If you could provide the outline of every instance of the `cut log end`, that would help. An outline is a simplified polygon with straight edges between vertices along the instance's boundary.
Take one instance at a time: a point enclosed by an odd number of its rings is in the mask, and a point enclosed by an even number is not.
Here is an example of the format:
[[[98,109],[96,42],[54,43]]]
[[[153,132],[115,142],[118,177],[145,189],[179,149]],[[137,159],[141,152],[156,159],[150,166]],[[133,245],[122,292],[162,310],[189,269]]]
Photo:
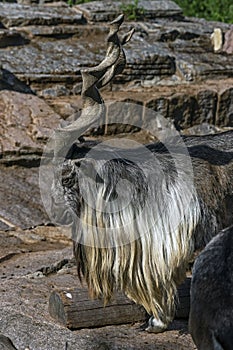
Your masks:
[[[145,310],[140,306],[135,304],[123,295],[119,293],[116,294],[115,299],[104,307],[102,300],[90,300],[87,289],[74,288],[66,291],[62,290],[56,290],[51,294],[49,302],[49,314],[60,323],[66,326],[70,329],[76,329],[92,327],[98,327],[116,324],[133,323],[145,320],[146,316]]]

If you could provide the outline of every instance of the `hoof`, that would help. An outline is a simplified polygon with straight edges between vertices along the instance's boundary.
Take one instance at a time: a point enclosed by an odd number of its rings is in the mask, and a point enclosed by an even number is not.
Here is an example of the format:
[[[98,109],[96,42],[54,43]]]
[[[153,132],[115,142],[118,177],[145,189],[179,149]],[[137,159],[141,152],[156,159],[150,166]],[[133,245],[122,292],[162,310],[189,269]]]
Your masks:
[[[154,333],[159,333],[163,332],[167,329],[168,325],[168,324],[163,323],[160,319],[157,319],[152,316],[149,320],[148,323],[147,328],[145,329],[147,332]]]

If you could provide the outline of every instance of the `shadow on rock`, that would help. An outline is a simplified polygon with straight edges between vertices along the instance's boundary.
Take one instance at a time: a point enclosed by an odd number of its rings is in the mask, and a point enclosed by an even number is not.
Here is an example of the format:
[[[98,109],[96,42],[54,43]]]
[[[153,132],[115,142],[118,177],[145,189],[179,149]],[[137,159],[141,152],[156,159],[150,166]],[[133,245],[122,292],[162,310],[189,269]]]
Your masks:
[[[0,67],[0,90],[8,90],[25,93],[28,94],[35,94],[31,88],[17,78],[14,74],[7,70]]]
[[[17,350],[16,347],[15,347],[10,339],[10,338],[7,337],[1,334],[0,335],[0,350]]]

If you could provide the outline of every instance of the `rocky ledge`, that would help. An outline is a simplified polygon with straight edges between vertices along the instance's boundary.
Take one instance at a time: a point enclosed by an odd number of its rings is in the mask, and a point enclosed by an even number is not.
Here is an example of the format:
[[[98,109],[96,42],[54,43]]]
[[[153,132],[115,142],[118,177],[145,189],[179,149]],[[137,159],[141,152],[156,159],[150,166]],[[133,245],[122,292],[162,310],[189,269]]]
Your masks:
[[[27,5],[11,3],[0,3],[0,51],[2,67],[9,71],[28,84],[35,91],[43,95],[48,94],[55,95],[74,94],[80,91],[80,67],[89,66],[100,61],[104,55],[106,44],[104,39],[107,32],[107,26],[105,22],[99,22],[115,18],[122,10],[119,2],[98,1],[68,8],[65,3],[42,5]],[[200,82],[207,79],[232,78],[233,66],[232,56],[223,52],[215,53],[211,41],[211,35],[216,27],[220,28],[225,36],[231,25],[184,17],[180,8],[173,1],[143,1],[139,2],[139,6],[145,8],[144,17],[138,21],[126,23],[124,29],[128,29],[133,26],[136,30],[134,38],[126,48],[127,60],[128,64],[123,74],[116,79],[117,84],[123,84],[134,81],[154,85],[165,85],[169,82],[176,84],[188,82]]]
[[[0,90],[4,90],[0,97],[1,110],[3,114],[0,124],[1,133],[5,136],[0,142],[1,155],[20,154],[41,152],[49,133],[61,120],[79,112],[81,105],[79,95],[81,88],[80,68],[99,63],[104,56],[106,45],[105,39],[108,29],[107,23],[101,21],[114,18],[122,11],[119,2],[99,1],[69,7],[64,3],[29,1],[18,1],[21,3],[0,3],[0,53],[1,57],[0,80]],[[132,41],[126,46],[127,66],[123,73],[117,77],[110,88],[112,92],[105,92],[109,99],[131,100],[158,111],[172,122],[179,131],[204,123],[209,123],[217,127],[232,127],[232,94],[233,64],[232,55],[221,50],[215,52],[210,36],[216,28],[220,29],[223,36],[229,38],[230,25],[191,18],[184,17],[180,8],[173,1],[139,1],[139,6],[144,8],[144,16],[137,21],[126,22],[122,30],[128,30],[133,26],[136,30]],[[20,107],[11,109],[11,105]],[[121,97],[120,90],[124,92]],[[39,101],[39,97],[45,98]]]

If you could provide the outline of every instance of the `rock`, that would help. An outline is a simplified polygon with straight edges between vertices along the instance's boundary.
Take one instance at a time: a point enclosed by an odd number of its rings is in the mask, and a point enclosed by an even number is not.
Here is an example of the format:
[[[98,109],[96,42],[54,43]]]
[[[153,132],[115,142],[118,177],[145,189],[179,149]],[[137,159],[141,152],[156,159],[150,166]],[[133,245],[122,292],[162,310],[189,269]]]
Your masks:
[[[22,33],[20,33],[15,30],[0,29],[0,48],[3,48],[13,46],[19,46],[28,44],[31,41]]]
[[[104,124],[108,123],[110,119],[113,120],[111,124],[104,128],[98,130],[98,134],[116,134],[126,132],[126,130],[132,133],[133,129],[128,129],[128,126],[118,125],[114,121],[119,113],[116,108],[118,104],[113,101],[125,102],[128,101],[134,104],[151,109],[159,115],[166,119],[168,124],[173,127],[175,123],[179,130],[184,130],[188,128],[206,123],[221,128],[230,127],[231,123],[231,118],[232,98],[230,92],[232,88],[233,79],[223,79],[223,80],[203,82],[199,84],[184,84],[177,82],[168,86],[162,84],[148,88],[137,86],[129,86],[122,89],[111,92],[103,91],[102,96],[109,107]],[[50,100],[49,98],[48,102],[52,107],[56,111],[65,119],[71,122],[77,119],[72,117],[78,114],[82,106],[81,100],[80,96],[66,96]],[[127,117],[131,124],[133,120],[127,108],[122,119],[127,125]],[[142,127],[147,127],[147,122],[144,123],[145,114],[143,110],[143,116],[141,120]],[[140,123],[138,113],[135,121]],[[91,136],[93,131],[92,129],[87,135]],[[224,92],[225,90],[226,96],[224,97]]]
[[[66,87],[67,86],[61,85],[54,85],[53,87],[43,90],[38,94],[46,98],[53,98],[61,96],[65,96],[69,95],[70,92],[69,91]]]
[[[114,2],[106,1],[104,4],[103,1],[94,1],[92,2],[86,3],[79,5],[77,5],[77,9],[81,11],[86,19],[89,21],[93,22],[109,22],[116,18],[119,15],[120,11],[120,3],[118,2]]]
[[[174,1],[168,0],[163,1],[159,0],[150,1],[144,0],[139,0],[138,4],[138,8],[139,7],[144,9],[144,14],[145,18],[149,18],[153,19],[158,18],[173,18],[182,17],[182,10]],[[132,1],[128,1],[129,3]]]
[[[214,52],[220,52],[222,50],[223,44],[223,34],[221,28],[215,28],[213,33],[211,35],[211,40],[213,47]]]
[[[6,46],[7,37],[11,38],[12,29],[5,29],[0,49],[1,61],[4,69],[12,73],[19,79],[29,85],[32,90],[43,96],[52,98],[80,92],[81,78],[80,69],[98,64],[104,57],[106,48],[106,38],[108,30],[107,24],[97,22],[93,24],[77,25],[71,21],[77,10],[68,8],[45,6],[40,5],[36,7],[38,11],[44,14],[48,11],[61,19],[54,22],[49,22],[50,14],[39,25],[35,25],[30,7],[21,5],[28,15],[24,18],[32,18],[29,22],[21,23],[19,27],[14,27],[14,31],[21,35],[21,40],[27,40],[24,45],[12,46]],[[208,22],[200,19],[174,18],[170,22],[167,18],[157,17],[156,22],[146,21],[142,22],[126,23],[123,27],[124,32],[130,30],[133,24],[136,30],[131,42],[126,45],[127,66],[121,75],[116,77],[113,87],[122,84],[127,84],[133,81],[142,85],[147,86],[176,84],[182,82],[196,82],[210,79],[231,77],[233,62],[230,56],[220,53],[216,55],[213,51],[210,36],[216,26],[216,22]],[[88,3],[79,6],[103,7],[105,2],[98,2]],[[151,1],[149,6],[167,6],[168,2]],[[224,34],[229,29],[230,25],[218,23],[219,27]],[[71,11],[67,15],[71,20],[66,20],[66,11]],[[65,11],[64,19],[58,16]],[[13,9],[19,5],[12,4]],[[12,40],[11,44],[16,43]]]
[[[11,236],[19,240],[25,244],[29,245],[33,245],[33,247],[40,247],[36,250],[42,249],[40,248],[45,246],[51,248],[53,245],[53,248],[57,247],[66,246],[70,245],[72,241],[70,229],[66,227],[61,227],[50,225],[42,225],[34,228],[23,230],[22,229],[11,231]],[[10,240],[8,235],[8,246]]]
[[[188,94],[183,91],[179,93],[173,93],[167,96],[158,96],[146,102],[145,106],[154,110],[155,112],[160,114],[164,118],[168,118],[175,126],[177,130],[184,130],[194,126],[211,124],[210,125],[218,127],[232,127],[232,96],[232,88],[226,89],[224,93],[217,93],[213,86],[213,90],[207,89],[203,86],[195,92],[193,91]]]
[[[151,141],[155,142],[159,140],[161,136],[160,132],[166,129],[167,130],[173,130],[175,129],[174,120],[173,118],[169,118],[167,112],[168,112],[169,100],[168,98],[160,97],[154,99],[147,102],[145,107],[146,107],[144,114],[143,128],[149,132],[151,136]]]
[[[78,39],[74,37],[67,39],[60,40],[58,46],[56,41],[41,40],[34,45],[32,41],[30,45],[12,49],[11,51],[5,50],[0,51],[4,68],[17,73],[17,77],[30,82],[30,86],[35,90],[40,89],[39,85],[48,86],[50,94],[54,94],[59,81],[65,87],[64,94],[68,93],[66,89],[73,92],[76,84],[81,82],[80,67],[89,66],[95,62],[100,62],[103,58],[106,47],[105,42],[101,39],[102,35],[97,34],[91,36],[91,41],[87,41],[86,37]],[[128,61],[128,65],[122,75],[118,76],[115,81],[123,83],[133,80],[138,80],[151,79],[155,76],[170,76],[175,74],[175,61],[174,57],[170,55],[169,51],[165,45],[156,43],[152,45],[146,42],[142,42],[140,37],[136,38],[133,45],[128,45],[126,52]],[[95,48],[98,41],[98,50]],[[55,87],[51,87],[52,83]]]
[[[31,25],[20,27],[15,28],[18,32],[26,34],[33,41],[38,37],[44,40],[47,38],[53,37],[58,40],[59,39],[69,38],[70,37],[75,36],[76,40],[81,40],[84,38],[89,39],[91,36],[95,38],[97,35],[100,39],[108,34],[108,28],[107,24],[103,23],[97,23],[94,25],[89,24],[83,25],[78,25],[66,24],[60,23],[62,24],[50,25],[41,25],[39,26],[35,25]]]
[[[185,95],[178,94],[173,96],[169,99],[168,110],[168,117],[175,122],[174,123],[177,130],[185,129],[191,126],[201,124],[205,122],[208,122],[212,124],[215,124],[216,111],[217,107],[217,94],[212,91],[204,90],[206,91],[201,91],[196,95]]]
[[[35,90],[40,86],[40,91],[51,87],[51,85],[65,84],[72,90],[74,84],[81,81],[80,68],[91,64],[91,63],[100,61],[104,52],[96,55],[95,46],[91,43],[87,43],[84,47],[85,38],[83,43],[76,38],[66,39],[60,40],[58,45],[56,41],[46,40],[40,40],[36,43],[31,43],[31,45],[23,46],[16,48],[13,47],[11,51],[2,49],[0,49],[2,66],[13,73],[17,72],[17,77],[21,80],[30,82],[30,86]]]
[[[0,174],[1,178],[0,189],[0,216],[13,227],[27,228],[51,222],[46,213],[41,198],[39,185],[38,168],[24,168],[6,167],[0,166]]]
[[[224,42],[225,40],[223,47],[223,52],[226,52],[228,54],[233,54],[233,26],[225,33]]]
[[[83,288],[79,282],[75,266],[68,264],[68,268],[63,268],[56,272],[51,273],[46,276],[39,273],[45,267],[62,265],[65,259],[70,260],[72,253],[71,247],[62,248],[55,243],[53,248],[45,241],[43,246],[35,243],[24,246],[24,251],[12,257],[7,261],[0,263],[1,269],[1,274],[0,293],[1,297],[0,304],[1,311],[0,316],[0,332],[11,339],[18,349],[43,350],[47,349],[52,350],[98,350],[102,349],[115,350],[138,350],[142,349],[149,350],[153,348],[156,342],[156,347],[166,350],[194,350],[194,346],[190,337],[187,333],[187,322],[183,321],[174,321],[169,331],[158,335],[149,335],[140,329],[140,324],[112,326],[92,329],[82,329],[78,331],[71,331],[57,323],[49,316],[48,309],[49,296],[54,289],[62,289],[67,290],[67,286],[71,286],[75,288]],[[45,236],[48,228],[44,226],[40,228]],[[15,243],[15,247],[22,250],[22,246]],[[29,278],[33,276],[40,278]]]
[[[143,113],[143,105],[141,102],[130,99],[126,99],[120,102],[111,102],[106,105],[108,105],[104,131],[105,135],[112,134],[127,133],[134,132],[138,131],[142,125]]]
[[[167,43],[165,46],[170,49],[169,56],[172,52],[175,59],[176,70],[175,74],[183,80],[189,81],[202,80],[212,77],[223,76],[230,76],[230,67],[233,61],[221,55],[214,55],[210,37],[217,23],[209,22],[199,19],[187,18],[186,21],[166,21],[162,19],[156,20],[156,23],[149,23],[145,22],[138,25],[148,34],[144,36],[145,40],[152,45],[153,41]],[[222,32],[227,31],[230,27],[230,25],[218,23]],[[221,63],[224,59],[224,65]]]
[[[26,164],[30,156],[33,163],[33,154],[35,162],[42,153],[45,142],[46,142],[54,129],[58,126],[61,120],[60,116],[53,111],[52,108],[47,105],[46,102],[34,95],[20,93],[12,91],[0,91],[0,116],[0,133],[2,136],[0,142],[1,148],[0,150],[2,159],[0,159],[0,162],[4,162],[5,157],[11,158],[11,161],[17,161],[18,158],[25,159]]]
[[[146,104],[146,108],[148,108],[154,110],[154,111],[159,113],[164,117],[168,116],[167,115],[168,109],[168,99],[164,97],[159,97],[148,101]]]
[[[0,230],[5,231],[7,231],[12,227],[7,224],[8,223],[3,222],[0,218]]]
[[[84,15],[89,21],[98,22],[107,21],[111,21],[119,15],[122,11],[122,2],[117,1],[113,2],[107,0],[103,1],[95,1],[87,3],[81,5],[77,5],[77,7]],[[178,17],[182,15],[182,11],[180,7],[174,2],[169,0],[162,1],[158,0],[151,1],[143,0],[138,1],[138,8],[143,8],[143,17],[153,19],[160,17]],[[131,4],[134,2],[129,0],[128,1],[124,1],[124,5]]]
[[[145,80],[152,79],[156,76],[163,77],[167,76],[171,76],[175,73],[176,69],[176,65],[174,56],[170,54],[166,46],[161,43],[157,43],[155,42],[153,46],[147,42],[141,42],[141,40],[135,40],[133,44],[129,44],[126,49],[127,65],[125,69],[122,74],[116,77],[115,82],[128,82],[131,80]]]
[[[192,119],[196,112],[197,107],[197,103],[194,97],[189,95],[186,95],[176,94],[169,99],[168,113],[168,117],[174,122],[175,127],[177,130],[181,130],[183,128],[187,127],[187,125],[192,125]]]
[[[233,98],[233,87],[228,89],[221,93],[219,100],[218,113],[216,121],[216,125],[221,126],[226,126],[233,127],[233,102],[232,104]]]
[[[230,77],[232,69],[231,64],[232,66],[232,61],[228,57],[214,54],[201,52],[190,55],[191,54],[185,51],[176,55],[176,63],[180,73],[183,79],[187,81],[203,81],[207,79],[214,79],[219,78]]]
[[[3,350],[17,350],[11,340],[11,339],[1,334],[0,335],[0,349]]]
[[[47,271],[51,273],[61,271],[63,266],[65,267],[70,264],[62,265],[64,255],[56,255],[59,251],[63,251],[64,248],[71,246],[72,242],[71,233],[67,228],[48,226],[39,226],[35,228],[26,230],[9,228],[7,232],[3,231],[0,231],[0,260],[1,268],[0,279],[4,279],[10,276],[14,276],[16,277],[24,274],[26,275],[40,272],[44,275],[48,275]],[[49,262],[49,251],[54,251],[54,258],[57,259],[57,263],[53,264],[53,260],[51,263],[51,256]],[[44,251],[48,253],[43,255],[44,259],[39,255],[31,254],[33,253]],[[25,267],[30,259],[30,267]],[[33,257],[38,257],[33,262]]]
[[[201,135],[214,134],[218,132],[224,131],[224,130],[217,127],[213,125],[206,123],[201,123],[203,124],[196,125],[192,127],[185,129],[182,133],[186,135]]]
[[[193,94],[186,95],[188,94],[182,93],[175,94],[168,98],[160,97],[149,101],[146,105],[148,108],[152,108],[155,112],[159,113],[164,118],[168,118],[174,125],[177,130],[182,130],[188,128],[193,125],[202,124],[200,123],[208,122],[214,125],[216,116],[217,102],[218,96],[214,91],[204,90],[197,93],[197,95]]]
[[[13,1],[20,4],[29,5],[36,5],[34,4],[44,5],[48,4],[50,6],[56,6],[67,7],[68,5],[67,3],[63,1],[51,0],[16,0],[18,1]]]
[[[2,280],[12,279],[12,277],[17,278],[23,277],[29,279],[43,278],[47,276],[52,276],[63,268],[53,269],[53,272],[46,274],[46,270],[51,270],[56,266],[60,265],[64,260],[69,262],[65,263],[68,264],[72,257],[72,247],[67,245],[56,243],[52,245],[47,243],[47,249],[45,244],[43,245],[34,243],[29,245],[23,244],[19,245],[19,249],[15,248],[17,253],[12,255],[9,259],[1,262],[1,271],[0,278],[2,284]],[[76,276],[71,279],[74,284]],[[74,265],[73,271],[75,272],[76,269]],[[64,274],[68,271],[63,270]],[[67,279],[64,277],[64,281]],[[69,279],[69,276],[66,278]]]
[[[53,99],[48,98],[46,101],[54,110],[57,113],[64,119],[71,119],[71,116],[81,110],[82,106],[81,97],[76,95],[74,100],[74,96],[67,96],[69,97],[51,98]]]
[[[110,326],[93,329],[82,329],[78,331],[72,331],[67,329],[51,320],[45,309],[47,305],[45,299],[50,287],[44,288],[45,281],[42,277],[41,279],[29,280],[31,284],[27,285],[23,282],[24,290],[19,289],[24,294],[24,300],[21,296],[17,296],[21,301],[21,306],[17,309],[18,305],[15,303],[14,307],[9,305],[3,306],[0,318],[0,329],[11,337],[18,348],[23,349],[27,348],[31,350],[49,349],[50,350],[115,350],[152,350],[156,341],[156,347],[166,350],[192,350],[196,349],[187,330],[187,323],[183,321],[175,321],[168,332],[164,332],[163,334],[148,336],[148,334],[144,334],[140,328],[140,324],[130,325]],[[25,290],[28,288],[31,292],[35,294],[34,300],[31,299],[32,295],[26,302],[26,295]],[[32,301],[34,316],[28,316],[27,313]],[[15,284],[4,284],[5,289],[15,288]],[[22,279],[19,280],[22,284]],[[44,291],[41,294],[40,290]],[[42,311],[38,308],[43,308]]]
[[[21,81],[13,74],[9,71],[0,67],[0,90],[11,90],[20,92],[33,94],[33,92],[30,87]]]
[[[217,106],[218,96],[216,92],[212,90],[201,90],[201,91],[197,93],[196,97],[198,108],[195,118],[196,119],[192,121],[196,124],[201,124],[206,123],[215,124],[216,113],[217,111]]]
[[[43,206],[38,180],[39,166],[43,149],[51,132],[61,121],[60,114],[65,119],[70,120],[79,114],[81,106],[80,94],[81,86],[80,68],[98,64],[105,54],[108,25],[104,23],[85,24],[82,16],[77,10],[78,6],[71,8],[51,3],[42,6],[43,0],[20,0],[34,5],[0,4],[0,53],[1,57],[0,82],[0,144],[0,260],[1,279],[0,288],[0,332],[11,339],[18,349],[85,350],[149,350],[155,347],[171,350],[182,349],[193,350],[194,346],[187,332],[187,323],[173,323],[169,332],[157,335],[149,335],[140,331],[139,324],[89,329],[71,332],[53,321],[48,315],[48,300],[52,290],[57,287],[66,289],[68,285],[79,286],[75,268],[66,263],[72,256],[70,233],[62,233],[59,228],[44,225],[51,222]],[[211,44],[210,36],[214,29],[219,26],[224,34],[230,29],[230,25],[197,19],[181,18],[181,11],[173,3],[166,1],[145,1],[148,6],[145,21],[124,24],[124,31],[130,30],[132,24],[136,29],[133,41],[126,46],[127,68],[103,94],[106,101],[112,101],[104,122],[109,122],[111,116],[113,123],[101,131],[106,134],[124,132],[130,133],[139,129],[128,125],[140,123],[146,128],[149,119],[155,113],[144,113],[145,107],[150,108],[167,119],[155,120],[153,124],[159,127],[175,125],[182,132],[199,134],[217,132],[224,127],[232,127],[233,85],[232,75],[233,63],[232,58],[224,53],[214,54]],[[95,8],[99,2],[91,4],[90,16],[99,21],[114,15],[106,5],[98,14]],[[118,117],[117,100],[136,103],[129,108],[126,103],[122,110],[124,125],[114,124]],[[51,183],[49,178],[42,182],[42,193],[46,192]],[[137,142],[145,142],[145,135],[129,135]],[[159,15],[154,22],[146,18]],[[90,4],[80,5],[87,8]],[[160,14],[158,6],[162,6]]]
[[[169,102],[168,98],[160,97],[159,97],[148,101],[145,106],[146,108],[144,114],[143,123],[143,127],[147,132],[151,133],[151,136],[154,137],[154,142],[160,139],[160,135],[159,132],[160,132],[166,128],[173,129],[175,128],[174,124],[174,120],[168,117],[168,108]]]
[[[7,259],[2,258],[2,257],[11,255],[11,257],[20,252],[20,249],[22,244],[22,240],[18,237],[13,235],[12,227],[11,230],[9,227],[9,231],[11,231],[11,234],[8,233],[10,232],[2,232],[2,229],[0,232],[0,254],[1,258],[0,259],[1,263]]]
[[[26,277],[29,279],[43,278],[44,276],[42,272],[40,271],[36,271],[36,272],[28,274],[27,275]]]
[[[173,57],[176,68],[175,75],[185,81],[195,81],[218,77],[231,76],[230,69],[231,71],[232,60],[222,55],[214,55],[211,43],[210,36],[214,29],[217,23],[191,18],[187,18],[186,21],[166,21],[162,19],[156,20],[156,23],[149,23],[145,22],[138,25],[148,34],[144,38],[145,41],[153,45],[154,41],[159,43],[163,42],[168,50],[168,55]],[[230,28],[230,25],[219,23],[220,29],[224,32]],[[130,44],[134,44],[133,40]]]
[[[188,41],[199,38],[208,39],[210,44],[210,36],[216,26],[216,22],[207,21],[203,19],[191,17],[184,17],[186,18],[177,20],[175,19],[170,20],[162,18],[157,18],[156,21],[148,22],[138,22],[133,24],[141,27],[145,32],[149,34],[156,35],[157,40],[162,41],[173,41],[177,39]],[[225,23],[219,22],[218,24],[222,31],[225,32],[229,30],[231,26]]]
[[[10,4],[0,3],[0,21],[6,28],[13,27],[32,25],[55,25],[63,23],[66,24],[83,24],[83,19],[82,14],[70,8],[66,7],[51,8],[46,6],[30,6],[18,4]]]

